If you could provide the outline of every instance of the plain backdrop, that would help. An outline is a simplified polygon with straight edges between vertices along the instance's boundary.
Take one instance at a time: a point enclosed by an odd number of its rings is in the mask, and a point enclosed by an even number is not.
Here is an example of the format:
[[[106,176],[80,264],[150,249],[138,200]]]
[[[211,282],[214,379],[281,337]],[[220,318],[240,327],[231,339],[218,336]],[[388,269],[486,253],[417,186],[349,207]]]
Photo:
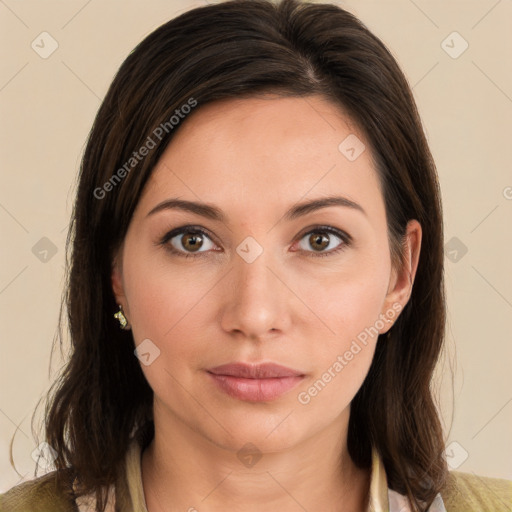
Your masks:
[[[512,335],[512,170],[511,122],[512,118],[512,2],[499,0],[387,1],[356,0],[337,3],[357,15],[392,51],[412,86],[439,174],[444,206],[446,282],[448,306],[447,348],[440,363],[436,379],[448,446],[447,455],[451,468],[482,475],[512,479]],[[56,331],[63,280],[65,238],[75,190],[74,184],[85,142],[98,107],[118,67],[138,42],[167,20],[205,1],[116,1],[108,0],[24,1],[0,0],[0,122],[0,222],[1,244],[0,277],[1,344],[0,367],[0,492],[34,476],[36,445],[29,423],[36,403],[46,391],[63,360],[57,349],[50,368],[50,351]],[[13,454],[15,468],[9,462],[9,444],[14,433]]]

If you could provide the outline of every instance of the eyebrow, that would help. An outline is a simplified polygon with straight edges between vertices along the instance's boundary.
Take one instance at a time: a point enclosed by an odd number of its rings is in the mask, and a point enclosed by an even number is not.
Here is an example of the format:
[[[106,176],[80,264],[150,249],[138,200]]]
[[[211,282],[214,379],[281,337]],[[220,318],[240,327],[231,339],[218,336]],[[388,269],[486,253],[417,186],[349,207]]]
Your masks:
[[[347,207],[360,212],[366,216],[367,214],[361,205],[353,201],[341,196],[330,196],[328,197],[315,199],[296,204],[287,211],[283,217],[286,221],[290,221],[320,209],[335,206]],[[154,215],[158,212],[171,209],[177,209],[197,214],[215,221],[225,222],[226,218],[222,210],[215,206],[210,204],[197,202],[176,198],[172,198],[164,201],[153,208],[146,216]]]

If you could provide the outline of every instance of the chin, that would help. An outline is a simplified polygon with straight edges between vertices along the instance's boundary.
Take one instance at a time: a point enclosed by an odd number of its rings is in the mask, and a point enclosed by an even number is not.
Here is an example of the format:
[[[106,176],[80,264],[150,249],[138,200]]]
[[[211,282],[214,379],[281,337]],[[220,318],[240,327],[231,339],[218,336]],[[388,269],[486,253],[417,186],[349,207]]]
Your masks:
[[[308,428],[299,428],[291,422],[289,414],[292,409],[287,408],[278,414],[274,414],[269,418],[268,411],[257,414],[244,413],[243,416],[229,415],[223,415],[222,428],[216,428],[214,433],[210,430],[208,436],[212,442],[226,449],[237,452],[249,443],[255,446],[259,451],[268,453],[282,451],[291,448],[306,438]]]

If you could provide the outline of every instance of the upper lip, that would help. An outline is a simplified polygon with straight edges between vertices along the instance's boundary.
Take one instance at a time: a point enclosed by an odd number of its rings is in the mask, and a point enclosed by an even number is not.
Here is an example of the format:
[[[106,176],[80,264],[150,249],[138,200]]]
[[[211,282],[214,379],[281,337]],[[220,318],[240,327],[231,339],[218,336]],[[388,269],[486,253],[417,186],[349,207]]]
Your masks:
[[[208,369],[207,371],[213,374],[256,379],[273,378],[297,376],[302,376],[303,372],[274,363],[249,364],[240,362],[230,363]]]

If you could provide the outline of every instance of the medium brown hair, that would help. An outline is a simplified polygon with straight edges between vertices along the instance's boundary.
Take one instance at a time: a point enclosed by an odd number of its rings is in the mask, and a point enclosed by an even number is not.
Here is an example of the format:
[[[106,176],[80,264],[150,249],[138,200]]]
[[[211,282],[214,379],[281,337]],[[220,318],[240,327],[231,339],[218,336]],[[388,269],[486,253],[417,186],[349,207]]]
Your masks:
[[[67,468],[80,479],[80,494],[96,491],[98,511],[104,510],[105,498],[102,487],[115,482],[133,436],[147,444],[155,432],[152,420],[152,392],[134,352],[132,333],[121,330],[112,316],[117,308],[111,285],[112,258],[123,240],[142,191],[165,148],[186,118],[173,125],[168,120],[184,105],[197,102],[193,112],[218,99],[250,97],[268,93],[298,97],[318,94],[345,110],[367,139],[382,187],[393,266],[403,265],[404,232],[409,219],[417,219],[422,227],[421,253],[412,295],[387,338],[378,343],[368,375],[351,404],[347,449],[357,466],[370,468],[372,445],[383,459],[389,487],[409,497],[414,510],[425,510],[444,486],[447,475],[442,428],[431,390],[433,371],[443,346],[445,319],[442,212],[436,171],[410,87],[390,51],[355,16],[335,5],[286,0],[276,3],[265,0],[234,0],[190,10],[156,29],[130,53],[118,71],[97,114],[83,156],[75,205],[68,240],[68,280],[65,297],[71,345],[70,358],[48,395],[45,413],[46,440],[57,452],[57,477],[63,485]],[[168,128],[145,157],[133,164],[133,155],[162,125]]]

